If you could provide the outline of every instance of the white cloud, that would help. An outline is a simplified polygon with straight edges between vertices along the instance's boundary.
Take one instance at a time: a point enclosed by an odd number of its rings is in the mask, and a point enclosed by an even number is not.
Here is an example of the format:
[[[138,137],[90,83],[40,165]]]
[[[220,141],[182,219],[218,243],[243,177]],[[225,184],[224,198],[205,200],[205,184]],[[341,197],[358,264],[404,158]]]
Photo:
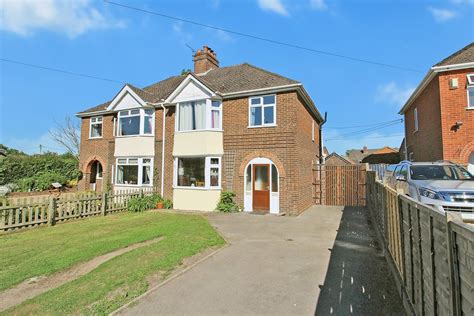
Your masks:
[[[190,41],[192,38],[192,34],[185,31],[183,25],[184,23],[180,21],[173,23],[172,27],[173,31],[177,34],[178,38],[182,43],[186,43]]]
[[[261,9],[265,11],[269,11],[282,15],[286,16],[289,14],[286,8],[281,1],[282,0],[258,0],[258,3]]]
[[[432,7],[428,7],[427,9],[432,15],[437,22],[445,22],[453,19],[457,17],[457,13],[454,10],[436,8]]]
[[[474,5],[474,0],[451,0],[452,3],[460,5],[465,4],[467,4]]]
[[[311,7],[317,10],[326,10],[328,7],[325,1],[326,0],[311,0],[310,3]]]
[[[0,28],[23,36],[32,35],[35,31],[42,30],[46,30],[66,34],[69,38],[74,38],[90,30],[99,29],[120,28],[125,26],[124,22],[105,15],[98,10],[89,0],[5,0],[0,1],[0,14],[3,18]]]
[[[410,86],[401,87],[393,81],[383,85],[379,85],[377,88],[377,92],[375,98],[376,102],[392,104],[398,106],[402,106],[408,99],[413,92],[415,88]]]

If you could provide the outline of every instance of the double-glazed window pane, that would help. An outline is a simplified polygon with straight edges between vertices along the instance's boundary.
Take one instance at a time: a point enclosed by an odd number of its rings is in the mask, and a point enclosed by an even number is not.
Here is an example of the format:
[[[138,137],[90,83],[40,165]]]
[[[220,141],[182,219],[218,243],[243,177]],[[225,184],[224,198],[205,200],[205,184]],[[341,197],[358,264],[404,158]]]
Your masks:
[[[272,165],[272,184],[272,192],[278,192],[278,173],[276,168],[275,165]]]
[[[255,126],[262,125],[262,108],[260,107],[251,107],[251,126]]]
[[[93,117],[91,118],[90,129],[90,137],[93,138],[102,137],[102,117]]]
[[[250,126],[254,126],[275,125],[275,95],[270,96],[256,97],[250,99]]]
[[[178,158],[178,177],[177,182],[178,186],[201,187],[205,187],[205,160],[204,156],[199,158]]]
[[[153,115],[154,111],[152,110],[145,110],[144,121],[144,134],[152,134],[153,120]]]
[[[134,185],[138,184],[138,165],[118,165],[117,170],[117,184],[125,184]]]
[[[121,117],[120,120],[120,134],[124,136],[131,135],[139,135],[140,133],[140,116],[131,116],[129,117]]]
[[[142,166],[142,184],[150,184],[151,182],[151,166]]]
[[[251,179],[252,166],[253,165],[249,164],[246,171],[246,176],[245,191],[251,191],[252,187],[251,186],[252,177]]]
[[[468,87],[468,107],[470,108],[474,108],[474,86],[470,86],[472,87]]]
[[[206,128],[206,101],[199,101],[197,102],[190,102],[179,104],[179,131],[198,130]]]

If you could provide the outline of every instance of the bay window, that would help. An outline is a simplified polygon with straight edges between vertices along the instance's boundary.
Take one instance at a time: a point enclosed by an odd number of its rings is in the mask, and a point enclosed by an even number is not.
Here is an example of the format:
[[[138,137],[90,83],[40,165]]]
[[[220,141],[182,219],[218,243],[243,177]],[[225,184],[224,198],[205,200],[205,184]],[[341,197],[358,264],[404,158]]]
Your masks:
[[[177,106],[177,131],[211,130],[221,130],[222,122],[222,106],[220,101],[202,100],[197,101],[179,103]]]
[[[181,157],[176,159],[175,164],[175,182],[177,187],[207,188],[220,188],[221,182],[221,176],[220,157]]]
[[[120,111],[118,115],[118,131],[117,135],[120,136],[148,135],[153,135],[154,109],[134,109],[128,110]]]
[[[276,125],[276,95],[267,95],[269,96],[253,97],[249,98],[249,127],[272,126]]]
[[[118,158],[116,168],[116,184],[123,185],[134,185],[138,186],[145,185],[152,185],[153,167],[153,162],[151,158]]]
[[[101,116],[97,117],[91,117],[90,120],[90,133],[89,137],[92,138],[101,138],[102,136],[103,117]]]

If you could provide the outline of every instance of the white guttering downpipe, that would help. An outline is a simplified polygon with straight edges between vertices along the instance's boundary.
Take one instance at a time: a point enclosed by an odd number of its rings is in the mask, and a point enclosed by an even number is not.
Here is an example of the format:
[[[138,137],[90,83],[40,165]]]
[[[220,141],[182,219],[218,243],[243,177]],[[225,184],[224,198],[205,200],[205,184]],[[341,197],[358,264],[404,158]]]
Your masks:
[[[166,111],[167,111],[166,107],[162,104],[161,105],[162,110],[163,108],[163,113],[162,132],[162,153],[161,172],[161,181],[160,194],[163,198],[164,190],[164,173],[165,167],[164,169],[165,157],[165,140],[166,120]]]

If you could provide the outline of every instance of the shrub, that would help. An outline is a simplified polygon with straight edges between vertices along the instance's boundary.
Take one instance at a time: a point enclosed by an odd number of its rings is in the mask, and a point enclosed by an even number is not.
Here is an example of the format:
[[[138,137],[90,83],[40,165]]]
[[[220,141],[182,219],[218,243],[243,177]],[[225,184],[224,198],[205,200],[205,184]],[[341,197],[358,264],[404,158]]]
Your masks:
[[[22,178],[16,181],[17,186],[19,191],[25,192],[32,191],[42,191],[48,189],[52,183],[57,182],[64,186],[67,182],[67,177],[57,172],[52,172],[44,171],[38,173],[34,176]]]
[[[143,211],[152,209],[156,208],[156,204],[161,201],[163,201],[162,197],[161,196],[157,194],[152,194],[154,195],[147,195],[139,197],[134,197],[129,200],[127,209],[131,212],[143,212]]]
[[[239,211],[239,209],[238,205],[234,202],[235,193],[230,191],[222,191],[221,194],[219,203],[217,205],[216,209],[221,212],[235,212]]]
[[[163,201],[163,205],[164,209],[171,209],[173,206],[173,204],[171,200],[169,199],[164,199]]]

